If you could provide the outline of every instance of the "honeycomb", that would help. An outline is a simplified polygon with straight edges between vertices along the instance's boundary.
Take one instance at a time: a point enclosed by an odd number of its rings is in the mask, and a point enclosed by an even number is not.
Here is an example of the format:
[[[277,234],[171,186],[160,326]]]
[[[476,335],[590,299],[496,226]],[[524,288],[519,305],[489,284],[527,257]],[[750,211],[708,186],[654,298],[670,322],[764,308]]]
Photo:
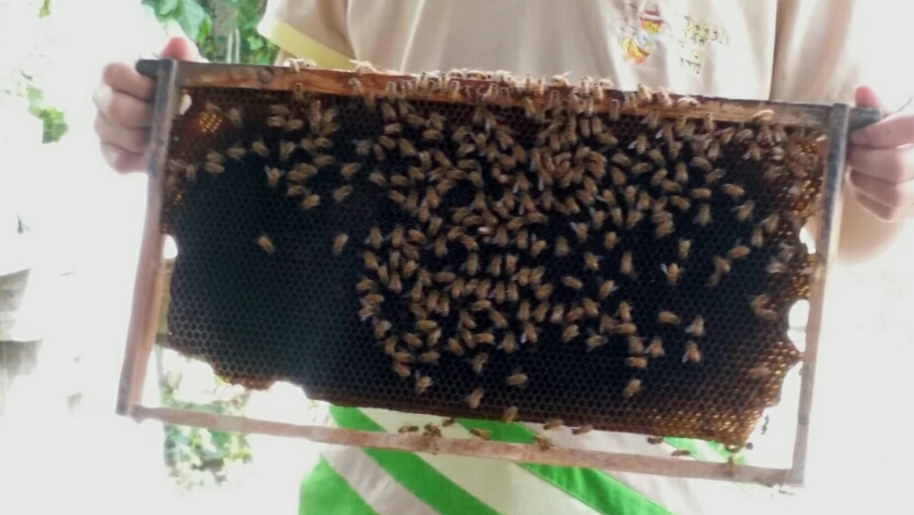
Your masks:
[[[170,285],[167,346],[207,362],[226,380],[260,389],[282,379],[302,386],[309,397],[337,404],[468,418],[589,425],[597,429],[714,440],[729,445],[743,445],[766,407],[778,403],[783,377],[802,357],[787,336],[789,307],[807,294],[820,262],[799,240],[800,229],[819,207],[824,165],[815,148],[824,127],[783,123],[769,109],[738,121],[717,120],[698,109],[698,100],[644,87],[632,92],[615,91],[607,81],[519,80],[502,73],[468,76],[465,72],[401,77],[363,71],[336,73],[344,90],[332,95],[299,88],[276,90],[213,86],[185,87],[176,92],[192,101],[173,122],[168,142],[162,227],[180,246]]]

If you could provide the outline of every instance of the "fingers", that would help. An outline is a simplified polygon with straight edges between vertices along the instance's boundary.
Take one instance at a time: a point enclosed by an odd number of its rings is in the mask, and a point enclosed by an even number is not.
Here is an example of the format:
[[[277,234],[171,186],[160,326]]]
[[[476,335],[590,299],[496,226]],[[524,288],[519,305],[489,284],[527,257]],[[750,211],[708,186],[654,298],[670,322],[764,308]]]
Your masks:
[[[143,128],[128,128],[115,123],[108,119],[101,112],[97,114],[94,124],[94,129],[99,138],[102,143],[116,147],[132,153],[141,153],[145,152],[149,144],[150,136],[150,130]]]
[[[186,61],[204,61],[194,43],[185,38],[179,37],[172,37],[166,44],[158,56],[163,59],[172,59]]]
[[[120,173],[127,173],[144,171],[148,162],[148,153],[133,153],[109,144],[101,143],[101,153],[106,162],[111,168]]]
[[[155,91],[155,84],[154,80],[139,74],[135,69],[132,63],[117,62],[107,64],[103,70],[102,78],[102,82],[116,92],[121,92],[141,100],[150,101],[153,99]]]
[[[850,177],[851,183],[857,191],[866,195],[871,198],[889,206],[898,205],[914,205],[914,182],[893,183],[875,178],[856,172],[851,172]]]
[[[907,113],[891,115],[879,122],[851,133],[851,142],[858,145],[881,149],[891,148],[908,144],[914,140],[914,114]]]
[[[102,83],[93,93],[93,101],[99,111],[108,120],[114,124],[127,128],[145,128],[151,126],[153,109],[151,102],[142,100],[106,85]]]
[[[892,222],[899,221],[911,218],[914,213],[914,206],[908,205],[902,205],[888,206],[877,200],[872,198],[861,192],[855,192],[854,198],[861,206],[881,220],[887,222]]]
[[[848,164],[857,172],[881,180],[897,184],[914,179],[914,146],[898,147],[887,149],[876,149],[859,146],[851,146],[848,153]]]
[[[859,85],[854,92],[855,105],[859,107],[878,108],[882,109],[882,103],[872,87],[864,85]]]

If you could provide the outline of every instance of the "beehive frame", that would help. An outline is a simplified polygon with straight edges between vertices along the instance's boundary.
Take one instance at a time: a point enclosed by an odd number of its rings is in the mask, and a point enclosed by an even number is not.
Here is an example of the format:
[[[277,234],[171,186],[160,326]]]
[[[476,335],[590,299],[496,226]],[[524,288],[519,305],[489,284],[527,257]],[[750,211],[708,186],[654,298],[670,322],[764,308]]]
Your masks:
[[[817,227],[816,248],[822,259],[821,273],[811,285],[809,314],[792,467],[785,469],[714,463],[626,454],[556,448],[545,452],[534,446],[474,440],[437,438],[405,434],[381,434],[326,427],[290,424],[174,409],[144,406],[141,401],[146,369],[155,339],[164,275],[162,218],[165,165],[172,120],[180,108],[182,87],[211,86],[291,91],[298,87],[319,93],[352,94],[346,86],[348,73],[323,70],[274,67],[198,64],[165,60],[140,62],[138,68],[142,73],[158,79],[152,132],[153,149],[149,167],[148,204],[134,294],[133,307],[118,398],[117,413],[138,419],[156,419],[168,423],[190,425],[222,430],[306,438],[318,442],[418,452],[440,453],[673,476],[799,486],[803,484],[816,359],[829,259],[835,255],[841,210],[841,194],[846,136],[849,130],[872,123],[879,118],[878,111],[851,109],[845,105],[823,106],[700,98],[700,107],[721,120],[746,120],[761,109],[775,107],[780,117],[828,127],[828,148],[819,217],[826,222]],[[382,92],[383,83],[372,83],[371,74],[364,77],[364,88]]]

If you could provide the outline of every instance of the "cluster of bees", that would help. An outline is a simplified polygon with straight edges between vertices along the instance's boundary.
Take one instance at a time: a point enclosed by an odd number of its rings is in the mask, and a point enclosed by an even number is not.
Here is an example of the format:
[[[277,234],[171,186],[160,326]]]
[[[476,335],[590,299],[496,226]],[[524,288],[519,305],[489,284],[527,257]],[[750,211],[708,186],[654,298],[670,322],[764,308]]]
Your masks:
[[[809,212],[810,181],[819,161],[809,150],[817,134],[777,124],[772,111],[761,111],[745,123],[718,123],[710,113],[695,117],[696,100],[642,87],[621,96],[609,92],[610,83],[588,79],[571,85],[563,75],[552,79],[567,95],[537,79],[516,80],[505,74],[458,71],[390,81],[384,94],[367,93],[360,80],[362,69],[348,80],[353,95],[361,97],[380,123],[373,137],[345,142],[333,138],[340,126],[337,109],[297,91],[290,102],[269,105],[263,122],[280,136],[272,145],[259,138],[206,153],[201,162],[169,161],[168,171],[191,180],[201,171],[221,175],[227,162],[254,155],[264,159],[263,183],[308,211],[329,203],[345,203],[360,182],[372,185],[409,216],[409,223],[372,226],[365,235],[338,233],[328,246],[338,256],[354,245],[365,270],[356,287],[361,299],[360,319],[367,322],[394,372],[421,395],[435,387],[435,372],[450,363],[461,364],[483,378],[497,353],[509,356],[540,345],[573,345],[596,356],[604,347],[625,345],[631,377],[617,395],[631,400],[648,387],[640,375],[655,360],[675,358],[688,367],[701,365],[708,328],[702,313],[644,312],[626,294],[644,281],[674,288],[699,275],[709,294],[753,253],[766,253],[768,275],[784,274],[808,259],[802,246],[770,243],[771,237],[801,228]],[[763,178],[806,210],[769,210],[749,193],[732,155],[747,163],[760,163]],[[703,262],[695,262],[693,245],[724,216],[745,225],[745,235]],[[479,100],[463,115],[411,101],[425,93],[442,91],[455,100],[467,96],[462,79],[489,80],[487,88],[475,88]],[[783,316],[769,294],[759,292],[747,305],[762,320],[775,321]],[[207,103],[203,110],[241,128],[245,121],[239,109]],[[536,379],[518,366],[500,380],[503,388],[523,388]],[[320,174],[337,174],[339,187],[319,193],[308,181]],[[661,262],[641,262],[639,248],[665,245],[670,250]],[[473,410],[486,402],[486,390],[480,386],[468,391],[463,401]],[[254,242],[269,255],[278,250],[268,234],[259,234]],[[678,328],[682,337],[671,343],[659,335],[661,328]],[[771,372],[765,365],[745,371],[748,378],[763,378]],[[501,419],[508,423],[518,418],[518,406],[506,406]],[[558,341],[544,341],[542,335],[550,325],[558,329]],[[546,429],[563,426],[562,419],[548,419]],[[504,108],[505,99],[514,99],[519,108]],[[587,433],[591,426],[574,427],[575,434]]]

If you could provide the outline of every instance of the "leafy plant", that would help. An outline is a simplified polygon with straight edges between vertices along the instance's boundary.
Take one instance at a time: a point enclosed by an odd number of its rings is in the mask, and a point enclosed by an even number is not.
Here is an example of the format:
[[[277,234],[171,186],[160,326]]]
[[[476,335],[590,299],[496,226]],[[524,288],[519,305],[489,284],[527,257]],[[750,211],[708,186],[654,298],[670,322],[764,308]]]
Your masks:
[[[242,434],[185,426],[165,425],[165,441],[164,452],[166,464],[172,476],[180,486],[187,488],[226,483],[234,466],[249,462],[252,457],[247,438]],[[182,382],[194,375],[194,363],[186,358],[177,357],[175,353],[168,351],[174,359],[169,361],[172,366],[160,378],[160,388],[163,405],[167,407],[236,416],[243,415],[248,396],[247,392],[242,392],[216,377],[203,391],[194,391],[190,399],[180,395]],[[156,351],[162,354],[160,346]]]
[[[42,143],[50,143],[59,141],[64,134],[68,131],[69,127],[64,118],[64,113],[56,108],[50,107],[45,104],[43,91],[29,82],[25,86],[25,96],[29,105],[29,113],[42,121],[43,125]]]
[[[196,43],[202,55],[210,61],[257,64],[271,64],[277,52],[277,48],[261,36],[256,29],[266,7],[266,0],[143,0],[143,4],[152,11],[161,23],[177,23],[185,34]]]

